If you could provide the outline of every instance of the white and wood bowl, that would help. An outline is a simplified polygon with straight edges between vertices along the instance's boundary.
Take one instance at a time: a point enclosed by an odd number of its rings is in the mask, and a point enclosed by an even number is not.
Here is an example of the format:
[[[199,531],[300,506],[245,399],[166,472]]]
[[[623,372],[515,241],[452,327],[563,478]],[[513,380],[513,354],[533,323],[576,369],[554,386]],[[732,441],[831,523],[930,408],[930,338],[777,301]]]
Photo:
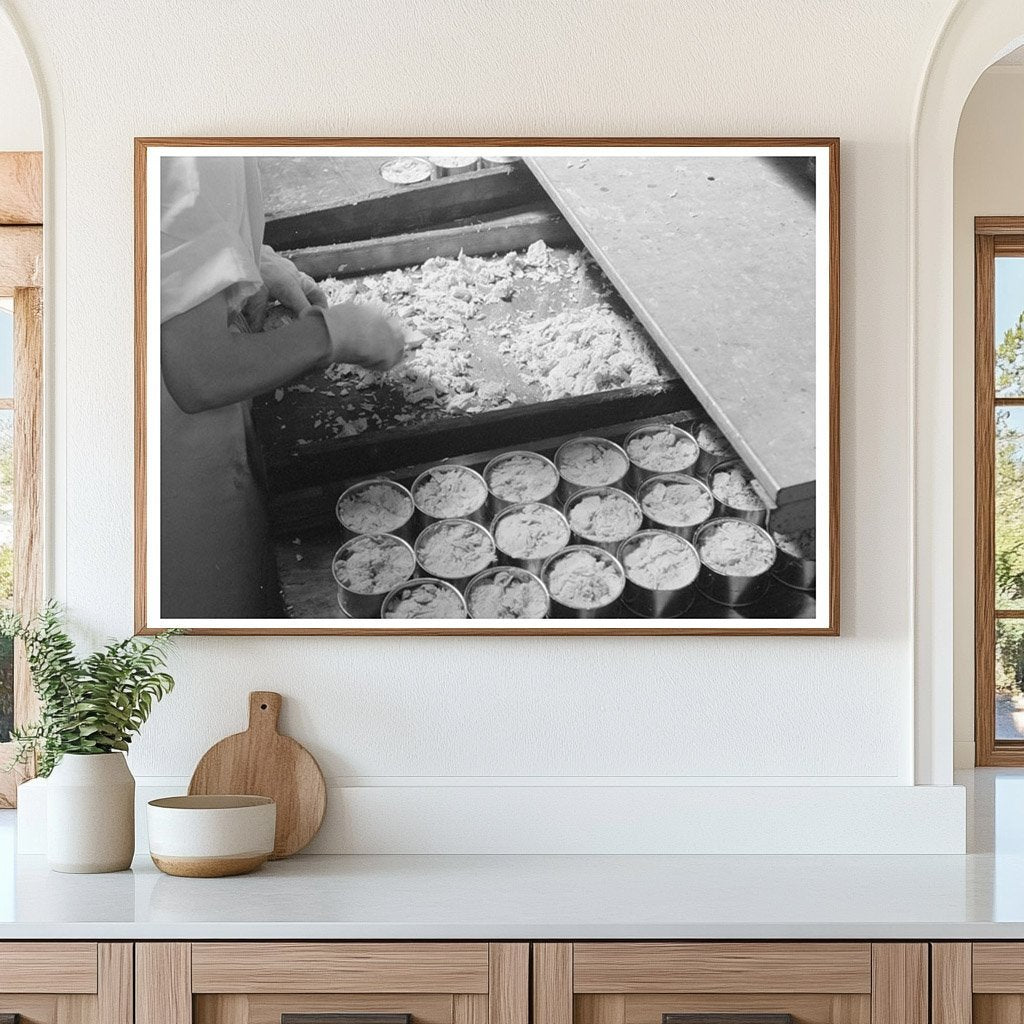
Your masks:
[[[167,874],[186,877],[223,877],[248,873],[260,867],[271,855],[274,848],[276,821],[276,803],[268,797],[245,795],[197,795],[162,798],[150,801],[147,810],[150,851],[154,865]]]

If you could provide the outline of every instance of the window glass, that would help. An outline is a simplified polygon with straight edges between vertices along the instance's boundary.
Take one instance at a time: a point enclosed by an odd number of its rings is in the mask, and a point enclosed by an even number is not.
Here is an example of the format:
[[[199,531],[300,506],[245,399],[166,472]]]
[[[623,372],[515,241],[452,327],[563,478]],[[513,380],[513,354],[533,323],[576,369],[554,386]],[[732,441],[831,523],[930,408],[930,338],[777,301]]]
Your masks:
[[[998,619],[996,623],[996,740],[1024,740],[1024,621],[1016,619]]]
[[[995,609],[1024,609],[1024,407],[998,407],[995,412]]]
[[[13,398],[13,313],[7,308],[0,306],[0,398]]]
[[[1024,256],[996,257],[995,262],[994,314],[994,411],[994,584],[996,644],[995,693],[996,740],[1024,741],[1024,619],[1012,615],[1024,611]]]
[[[998,257],[995,261],[994,337],[995,349],[995,388],[997,397],[1024,397],[1024,257]]]

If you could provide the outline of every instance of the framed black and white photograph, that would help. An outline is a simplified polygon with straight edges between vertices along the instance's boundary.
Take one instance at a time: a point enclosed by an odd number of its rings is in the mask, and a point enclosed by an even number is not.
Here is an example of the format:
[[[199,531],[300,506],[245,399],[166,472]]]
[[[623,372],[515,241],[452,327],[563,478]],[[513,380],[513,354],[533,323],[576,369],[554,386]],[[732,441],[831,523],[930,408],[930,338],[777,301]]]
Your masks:
[[[204,633],[838,634],[838,139],[136,139],[136,616],[140,633],[177,626]]]

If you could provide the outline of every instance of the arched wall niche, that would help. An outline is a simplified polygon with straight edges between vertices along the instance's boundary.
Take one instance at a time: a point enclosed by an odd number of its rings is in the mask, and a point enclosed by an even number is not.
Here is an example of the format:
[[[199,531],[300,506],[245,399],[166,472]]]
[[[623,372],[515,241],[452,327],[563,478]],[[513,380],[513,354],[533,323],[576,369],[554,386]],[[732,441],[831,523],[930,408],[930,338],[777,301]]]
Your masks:
[[[945,786],[952,782],[953,749],[953,587],[967,583],[954,577],[953,452],[951,416],[953,369],[953,157],[959,116],[974,84],[987,67],[1002,54],[1024,41],[1024,7],[1019,0],[963,0],[955,5],[937,38],[921,82],[909,139],[910,212],[907,227],[913,261],[907,283],[913,381],[914,479],[914,578],[915,782]],[[62,143],[60,93],[53,67],[44,63],[41,71],[36,52],[46,54],[40,40],[29,39],[7,4],[0,12],[0,33],[11,26],[28,56],[39,96],[44,150],[53,157],[47,168],[46,210],[53,209],[53,193],[62,194],[65,154],[51,147],[49,139]],[[63,264],[47,243],[48,311],[63,282]],[[47,435],[58,433],[64,412],[48,395]],[[51,350],[53,322],[47,324],[47,347]],[[48,466],[48,474],[60,479],[59,467]],[[50,572],[59,576],[60,565]]]
[[[953,455],[954,263],[954,149],[962,110],[977,80],[992,63],[1024,42],[1024,8],[1018,0],[962,0],[951,12],[938,37],[922,79],[912,130],[910,162],[911,207],[909,225],[912,257],[910,306],[914,391],[914,540],[915,780],[918,784],[945,785],[952,781],[953,738],[954,642],[973,642],[973,630],[967,634],[953,614],[955,587],[973,588],[973,579],[959,579],[954,572],[954,545],[973,544],[973,537],[955,536]],[[973,686],[973,680],[958,679],[956,684]]]

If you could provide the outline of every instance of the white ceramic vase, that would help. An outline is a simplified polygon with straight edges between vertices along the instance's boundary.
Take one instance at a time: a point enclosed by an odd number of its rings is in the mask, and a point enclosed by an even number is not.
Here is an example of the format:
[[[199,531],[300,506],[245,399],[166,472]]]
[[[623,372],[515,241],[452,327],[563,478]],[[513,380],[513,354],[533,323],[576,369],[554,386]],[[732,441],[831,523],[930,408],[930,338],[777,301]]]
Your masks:
[[[65,754],[47,780],[47,861],[51,870],[70,873],[99,873],[129,869],[134,854],[135,826],[134,821],[135,781],[121,752],[87,755]]]

